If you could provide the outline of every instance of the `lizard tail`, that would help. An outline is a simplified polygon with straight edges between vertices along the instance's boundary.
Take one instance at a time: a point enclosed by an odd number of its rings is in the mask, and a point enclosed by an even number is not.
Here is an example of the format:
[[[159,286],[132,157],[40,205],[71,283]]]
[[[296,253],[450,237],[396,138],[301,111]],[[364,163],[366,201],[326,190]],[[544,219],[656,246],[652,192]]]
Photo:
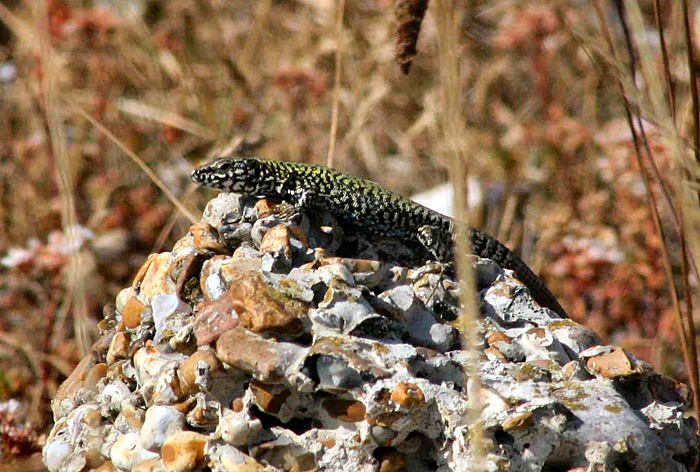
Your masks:
[[[473,253],[478,256],[494,260],[499,266],[513,271],[518,279],[528,288],[533,299],[539,304],[552,310],[564,318],[568,318],[567,314],[556,298],[549,290],[539,277],[513,252],[494,238],[476,229],[472,229],[471,235],[472,249]]]

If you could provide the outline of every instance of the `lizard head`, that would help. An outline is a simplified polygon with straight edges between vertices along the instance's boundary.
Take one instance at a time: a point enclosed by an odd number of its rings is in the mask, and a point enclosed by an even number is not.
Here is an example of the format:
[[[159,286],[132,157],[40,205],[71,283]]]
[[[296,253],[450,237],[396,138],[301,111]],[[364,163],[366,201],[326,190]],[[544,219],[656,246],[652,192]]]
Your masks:
[[[256,158],[234,158],[226,157],[216,159],[206,164],[200,166],[194,169],[191,175],[191,179],[199,185],[229,192],[248,194],[256,194],[259,189],[261,170],[261,162]]]

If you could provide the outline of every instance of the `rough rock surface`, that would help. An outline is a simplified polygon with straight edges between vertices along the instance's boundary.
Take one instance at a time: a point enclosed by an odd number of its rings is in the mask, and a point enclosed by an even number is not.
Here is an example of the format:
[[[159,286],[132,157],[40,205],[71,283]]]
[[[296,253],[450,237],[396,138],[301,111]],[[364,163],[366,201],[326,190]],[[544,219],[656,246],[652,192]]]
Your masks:
[[[455,322],[459,286],[447,277],[440,282],[440,268],[426,263],[423,251],[392,240],[378,239],[341,227],[329,214],[299,215],[284,222],[271,213],[271,203],[224,193],[209,203],[202,223],[194,225],[170,252],[152,255],[100,323],[102,337],[59,390],[52,404],[55,424],[42,454],[50,471],[108,470],[167,471],[343,470],[360,471],[466,471],[472,457],[467,391],[478,392],[483,408],[480,419],[488,447],[488,470],[563,470],[592,467],[596,470],[683,471],[698,463],[698,445],[695,421],[684,417],[691,395],[686,387],[656,373],[619,347],[602,346],[594,332],[534,304],[523,285],[489,260],[472,258],[481,303],[478,360],[461,350]],[[471,363],[481,371],[481,389],[466,388],[465,367]]]

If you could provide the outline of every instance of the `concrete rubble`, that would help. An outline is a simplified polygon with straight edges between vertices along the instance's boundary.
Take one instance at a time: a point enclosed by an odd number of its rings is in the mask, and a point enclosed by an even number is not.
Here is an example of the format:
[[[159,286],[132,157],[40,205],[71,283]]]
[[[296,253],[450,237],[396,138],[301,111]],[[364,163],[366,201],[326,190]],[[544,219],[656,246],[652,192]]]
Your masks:
[[[586,470],[686,471],[699,462],[696,423],[688,414],[692,396],[686,386],[655,373],[650,366],[618,347],[602,345],[596,333],[535,304],[521,283],[489,260],[472,257],[481,310],[476,359],[461,348],[457,326],[459,285],[428,258],[423,249],[342,228],[328,213],[302,214],[282,220],[275,215],[270,201],[223,193],[209,203],[203,218],[169,252],[152,255],[100,323],[101,338],[61,387],[52,403],[55,424],[42,454],[48,470],[221,471],[466,471],[477,449],[470,445],[477,429],[483,431],[487,451],[485,468],[493,471]],[[470,425],[467,391],[480,396],[479,422]],[[479,368],[481,388],[467,383],[465,367]]]

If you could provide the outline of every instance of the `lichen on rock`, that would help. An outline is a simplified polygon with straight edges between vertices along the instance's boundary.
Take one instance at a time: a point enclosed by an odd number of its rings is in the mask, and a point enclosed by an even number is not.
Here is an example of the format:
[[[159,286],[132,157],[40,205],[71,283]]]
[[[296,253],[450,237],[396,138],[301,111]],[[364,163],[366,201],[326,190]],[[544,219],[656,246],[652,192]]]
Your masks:
[[[55,424],[44,449],[44,462],[51,471],[109,470],[188,471],[202,470],[465,471],[473,457],[464,366],[477,361],[481,376],[481,425],[491,452],[486,456],[491,470],[566,470],[584,466],[604,470],[689,470],[699,460],[695,421],[683,415],[691,402],[688,388],[654,372],[651,367],[620,348],[602,345],[594,332],[537,305],[520,282],[488,260],[471,257],[480,300],[478,360],[461,350],[455,317],[459,312],[459,284],[428,260],[422,248],[364,234],[351,227],[341,227],[329,213],[302,213],[283,220],[275,215],[272,202],[223,193],[209,203],[202,220],[169,251],[151,256],[100,324],[101,338],[59,390],[52,403]]]

